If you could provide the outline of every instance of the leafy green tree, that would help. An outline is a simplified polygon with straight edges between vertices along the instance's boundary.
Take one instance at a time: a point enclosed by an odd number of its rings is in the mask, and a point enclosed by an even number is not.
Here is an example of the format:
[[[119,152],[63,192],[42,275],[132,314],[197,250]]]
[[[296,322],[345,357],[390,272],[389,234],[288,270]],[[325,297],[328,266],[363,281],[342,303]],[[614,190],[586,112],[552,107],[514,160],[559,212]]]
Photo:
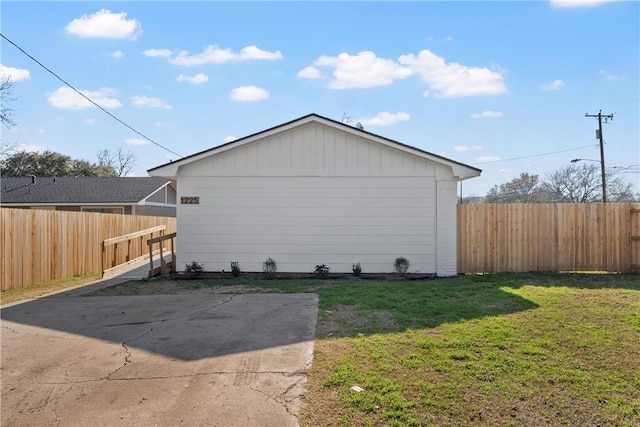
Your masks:
[[[538,175],[533,175],[523,172],[520,176],[500,185],[496,185],[490,189],[485,198],[485,203],[530,203],[551,201],[549,195],[543,186],[541,181]]]
[[[54,176],[58,177],[69,176],[117,176],[116,171],[110,167],[91,163],[85,160],[81,160],[73,159],[69,156],[49,151],[45,151],[41,153],[33,152],[27,152],[21,151],[0,160],[0,167],[2,176]]]

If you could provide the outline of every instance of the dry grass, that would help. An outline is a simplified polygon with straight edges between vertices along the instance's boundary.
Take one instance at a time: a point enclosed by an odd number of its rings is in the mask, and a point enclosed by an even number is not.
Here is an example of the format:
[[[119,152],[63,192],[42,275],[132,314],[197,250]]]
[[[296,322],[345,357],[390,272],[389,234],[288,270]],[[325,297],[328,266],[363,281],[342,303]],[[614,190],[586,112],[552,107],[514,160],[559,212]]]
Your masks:
[[[36,284],[26,287],[8,290],[0,292],[0,305],[3,305],[25,300],[41,297],[41,296],[90,283],[100,279],[101,273],[90,274],[71,278],[67,278],[49,282]]]

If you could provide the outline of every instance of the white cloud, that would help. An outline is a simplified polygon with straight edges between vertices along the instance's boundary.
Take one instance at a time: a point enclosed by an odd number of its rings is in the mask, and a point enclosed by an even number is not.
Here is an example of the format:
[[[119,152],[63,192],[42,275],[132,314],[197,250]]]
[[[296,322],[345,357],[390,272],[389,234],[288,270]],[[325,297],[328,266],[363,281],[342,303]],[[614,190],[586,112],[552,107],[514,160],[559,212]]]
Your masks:
[[[395,113],[383,112],[379,112],[376,116],[369,118],[364,118],[355,120],[365,126],[389,126],[401,121],[407,121],[410,119],[410,115],[406,113],[402,112]]]
[[[481,156],[475,159],[475,161],[478,163],[484,163],[493,162],[501,160],[502,159],[498,156]]]
[[[91,108],[96,106],[69,87],[64,86],[59,88],[48,96],[48,100],[52,106],[63,109],[79,110]],[[108,109],[114,109],[123,106],[115,96],[118,91],[108,88],[101,88],[96,91],[80,90],[81,93],[102,107]]]
[[[12,67],[8,67],[0,64],[0,76],[4,77],[5,76],[9,77],[13,82],[18,82],[23,80],[27,80],[31,79],[29,70],[16,68]]]
[[[316,59],[314,65],[320,67],[325,66],[334,67],[333,75],[333,79],[329,82],[328,87],[334,89],[369,88],[380,86],[390,85],[396,80],[405,78],[413,74],[411,70],[398,64],[392,60],[377,57],[372,51],[363,51],[353,56],[346,53],[341,53],[336,57],[326,56],[322,56]]]
[[[39,145],[23,143],[18,145],[11,151],[20,152],[40,152],[45,151],[45,148]]]
[[[110,56],[117,59],[123,58],[124,55],[122,51],[117,50],[112,52],[111,52]]]
[[[137,107],[162,108],[161,109],[169,110],[173,107],[158,98],[143,96],[132,96],[131,100],[133,105]]]
[[[456,145],[454,148],[454,150],[460,152],[464,152],[474,150],[481,150],[482,148],[481,146],[473,145],[475,146]]]
[[[480,113],[474,113],[469,116],[472,118],[499,118],[503,116],[503,112],[491,111],[493,110],[488,110]]]
[[[425,92],[424,97],[432,94],[437,98],[449,98],[473,96],[481,96],[505,94],[507,90],[502,72],[489,70],[489,68],[471,67],[455,63],[446,63],[444,59],[428,50],[423,50],[416,56],[412,54],[400,56],[399,62],[420,75],[421,79],[429,85],[430,89]]]
[[[191,76],[181,74],[175,79],[179,82],[184,82],[192,84],[201,84],[206,82],[210,79],[206,75],[202,73],[198,73],[197,75]]]
[[[607,3],[613,2],[619,0],[551,0],[550,2],[553,7],[564,8],[592,7],[601,5]]]
[[[542,85],[542,89],[547,91],[554,90],[558,90],[564,88],[565,84],[561,79],[557,79],[553,81],[553,82]]]
[[[169,49],[148,49],[144,51],[143,50],[143,55],[151,57],[167,57],[171,56],[173,52]]]
[[[619,76],[608,72],[604,70],[601,70],[598,72],[605,80],[610,81],[614,81],[619,79]]]
[[[252,85],[250,86],[245,86],[236,88],[231,91],[229,97],[231,100],[241,102],[249,102],[265,100],[269,98],[270,94],[267,90]]]
[[[145,139],[139,138],[130,138],[125,140],[125,143],[131,145],[145,145],[149,144],[149,141]]]
[[[68,24],[65,28],[67,33],[84,38],[99,38],[136,40],[137,36],[141,33],[140,23],[135,19],[126,19],[127,13],[113,13],[107,9],[103,9],[90,15],[85,14],[80,18],[75,19]]]
[[[308,66],[301,70],[297,73],[297,77],[301,78],[312,79],[323,79],[324,77],[320,70],[312,66]]]
[[[238,137],[234,136],[228,136],[224,138],[224,142],[227,143],[234,141],[238,139]]]
[[[222,49],[217,46],[211,45],[205,48],[202,53],[190,55],[188,51],[180,51],[176,57],[170,59],[171,63],[188,67],[193,66],[197,66],[211,63],[215,64],[219,64],[232,61],[267,60],[274,60],[283,58],[280,51],[272,52],[265,51],[260,49],[254,45],[245,47],[239,52],[234,52],[230,49]]]

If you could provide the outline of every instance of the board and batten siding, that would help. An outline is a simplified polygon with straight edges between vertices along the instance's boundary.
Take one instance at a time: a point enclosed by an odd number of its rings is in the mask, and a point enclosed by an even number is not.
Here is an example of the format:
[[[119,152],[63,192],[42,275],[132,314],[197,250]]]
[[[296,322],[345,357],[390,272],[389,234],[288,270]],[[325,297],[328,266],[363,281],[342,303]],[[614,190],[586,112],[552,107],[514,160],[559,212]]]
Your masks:
[[[180,167],[178,185],[178,197],[199,197],[199,204],[178,204],[178,266],[197,261],[208,271],[230,271],[230,262],[237,261],[243,271],[262,271],[262,264],[268,256],[276,260],[280,272],[312,272],[316,264],[325,264],[334,272],[351,272],[352,264],[360,262],[363,272],[392,272],[395,258],[401,256],[411,260],[410,272],[419,273],[455,274],[456,184],[446,166],[413,155],[318,123],[311,123],[248,144],[242,145]],[[450,247],[441,254],[435,247],[440,236]]]

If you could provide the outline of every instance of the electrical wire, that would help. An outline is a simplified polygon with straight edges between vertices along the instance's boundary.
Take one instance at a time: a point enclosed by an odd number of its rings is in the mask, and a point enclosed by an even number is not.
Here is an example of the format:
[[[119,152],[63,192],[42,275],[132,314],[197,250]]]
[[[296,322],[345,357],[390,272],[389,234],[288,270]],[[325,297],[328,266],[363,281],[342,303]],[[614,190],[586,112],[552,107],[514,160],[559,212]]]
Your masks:
[[[479,164],[483,164],[500,162],[516,160],[538,157],[549,155],[578,150],[582,149],[596,146],[598,144],[591,144],[593,145],[588,145],[569,149],[552,152],[540,154],[526,156],[506,159],[493,160],[480,162],[476,162]]]
[[[151,143],[181,158],[184,157],[179,154],[148,137],[123,121],[111,113],[84,94],[47,67],[11,40],[7,38],[4,34],[0,33],[0,36],[15,47],[25,55],[36,63],[63,83],[85,99],[115,120],[127,128]]]

